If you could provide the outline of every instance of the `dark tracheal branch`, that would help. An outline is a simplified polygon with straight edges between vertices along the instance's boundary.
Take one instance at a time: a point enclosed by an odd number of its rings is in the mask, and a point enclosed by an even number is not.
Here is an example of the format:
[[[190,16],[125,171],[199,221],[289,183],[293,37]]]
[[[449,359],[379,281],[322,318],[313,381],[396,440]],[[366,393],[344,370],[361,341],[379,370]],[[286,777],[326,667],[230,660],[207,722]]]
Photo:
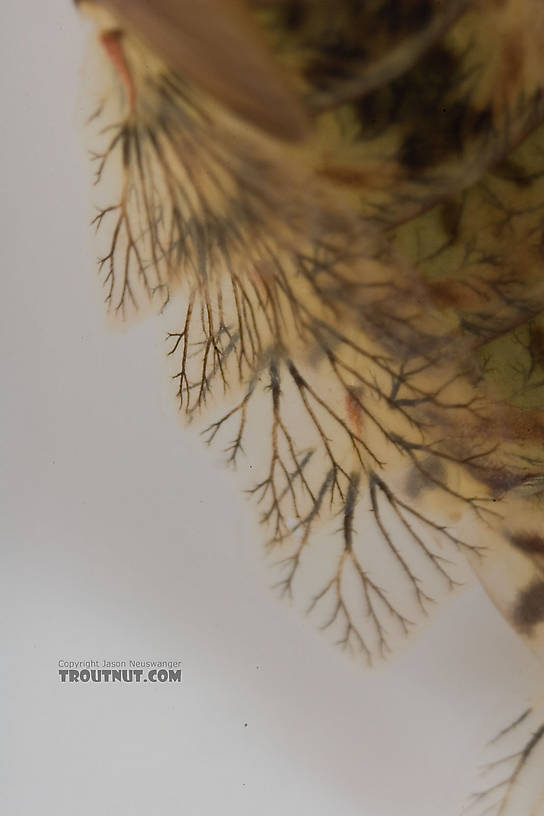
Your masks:
[[[542,752],[544,741],[544,725],[538,723],[536,710],[528,709],[502,731],[489,743],[488,750],[500,750],[500,756],[487,762],[481,775],[487,780],[485,786],[471,796],[463,812],[470,816],[515,816],[522,813],[540,814],[539,806],[540,800],[541,766],[537,754]]]

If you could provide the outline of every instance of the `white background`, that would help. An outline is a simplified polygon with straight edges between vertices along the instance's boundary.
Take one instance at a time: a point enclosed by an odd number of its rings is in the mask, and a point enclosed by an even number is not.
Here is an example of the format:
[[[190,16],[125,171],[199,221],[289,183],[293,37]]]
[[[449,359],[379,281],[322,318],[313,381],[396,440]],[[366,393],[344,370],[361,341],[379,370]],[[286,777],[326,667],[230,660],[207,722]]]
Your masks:
[[[427,628],[387,666],[371,674],[333,649],[271,591],[252,510],[229,475],[191,434],[182,430],[164,399],[162,329],[155,319],[124,333],[106,328],[93,261],[85,161],[76,124],[79,114],[78,79],[85,29],[69,0],[3,0],[0,39],[2,113],[0,117],[2,309],[2,511],[1,516],[3,639],[1,703],[2,799],[8,816],[185,815],[288,816],[455,816],[472,786],[485,741],[522,710],[532,660],[477,587],[444,605]],[[59,658],[181,658],[184,670],[183,685],[62,685],[56,672]]]

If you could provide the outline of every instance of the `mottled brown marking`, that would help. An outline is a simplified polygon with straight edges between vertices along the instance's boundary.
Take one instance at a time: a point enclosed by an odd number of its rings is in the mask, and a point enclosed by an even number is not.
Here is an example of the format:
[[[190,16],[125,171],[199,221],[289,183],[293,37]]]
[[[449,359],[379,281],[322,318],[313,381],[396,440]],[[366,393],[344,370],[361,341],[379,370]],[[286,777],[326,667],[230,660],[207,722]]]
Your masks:
[[[544,581],[540,580],[535,580],[519,595],[518,602],[514,610],[513,620],[516,627],[521,631],[527,634],[531,634],[534,627],[540,623],[544,622]]]
[[[327,14],[327,4],[321,4],[325,13],[320,15],[318,10],[311,14],[307,12],[312,3],[287,3],[283,12],[283,22],[291,31],[299,29],[308,17],[310,23],[309,30],[301,45],[301,50],[307,52],[309,59],[304,68],[304,74],[309,83],[316,88],[324,89],[334,87],[335,82],[355,77],[376,59],[380,52],[386,52],[410,36],[425,29],[431,22],[435,12],[440,13],[440,4],[432,0],[408,0],[404,3],[397,0],[382,0],[378,3],[345,2],[337,3],[337,15]],[[322,27],[320,31],[311,25],[312,19],[319,20],[321,16]],[[361,32],[372,32],[371,38],[361,36]],[[304,7],[304,17],[300,16]]]
[[[333,39],[327,43],[321,43],[319,51],[307,66],[304,73],[307,80],[316,88],[326,89],[335,81],[346,79],[354,75],[364,62],[366,52],[364,47],[355,43],[349,43],[340,39]]]
[[[509,440],[518,442],[529,441],[535,443],[538,441],[544,442],[544,418],[541,410],[526,410],[520,409],[515,406],[504,405],[498,408],[495,414],[495,428],[502,436],[503,440]],[[490,417],[490,421],[494,420]]]

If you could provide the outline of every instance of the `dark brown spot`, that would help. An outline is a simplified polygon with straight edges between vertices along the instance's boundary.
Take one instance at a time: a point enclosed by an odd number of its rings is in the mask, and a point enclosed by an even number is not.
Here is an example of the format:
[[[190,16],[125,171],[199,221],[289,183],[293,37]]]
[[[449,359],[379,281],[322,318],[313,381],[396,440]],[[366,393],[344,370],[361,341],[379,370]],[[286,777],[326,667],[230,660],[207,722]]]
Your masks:
[[[518,83],[523,65],[523,41],[519,33],[515,33],[503,44],[504,80],[506,86],[510,89]]]
[[[512,183],[519,187],[526,187],[530,186],[532,179],[530,174],[528,174],[526,170],[512,159],[508,157],[495,166],[491,171],[493,175],[497,177]]]
[[[530,634],[535,626],[544,621],[544,581],[537,579],[532,583],[520,594],[513,618],[515,626],[521,631]]]
[[[489,130],[492,118],[490,109],[474,110],[461,101],[456,101],[451,104],[442,106],[437,112],[431,108],[421,111],[417,129],[406,136],[400,150],[400,160],[410,172],[419,171],[437,164],[452,155],[462,155],[470,142]],[[433,128],[424,126],[423,122],[433,122]]]
[[[477,480],[491,488],[494,498],[499,498],[506,492],[523,484],[527,477],[527,474],[523,474],[512,472],[505,468],[501,468],[469,466],[472,474]]]
[[[399,0],[387,0],[380,9],[378,17],[392,34],[407,34],[422,29],[430,22],[433,12],[433,2],[430,0],[407,0],[409,2],[399,3]]]
[[[398,90],[393,84],[368,93],[354,103],[354,111],[359,123],[361,136],[365,138],[375,138],[394,122],[399,104],[399,95]]]
[[[307,16],[307,9],[305,4],[299,0],[289,0],[285,2],[282,7],[284,23],[288,30],[295,31],[303,27]]]
[[[532,360],[535,365],[544,366],[544,329],[538,325],[533,325],[529,327],[529,333],[530,351]]]
[[[327,41],[320,44],[319,50],[304,71],[306,77],[313,86],[323,90],[333,86],[336,81],[348,79],[359,71],[365,59],[367,52],[363,45],[358,43],[348,43],[339,34]]]
[[[443,483],[445,476],[445,468],[443,463],[440,459],[434,458],[429,458],[420,465],[421,469],[413,468],[407,478],[405,489],[408,496],[413,499],[417,499],[422,491],[434,488],[437,482]]]
[[[519,550],[530,555],[544,555],[544,538],[536,532],[527,532],[525,533],[514,533],[509,536],[511,543]]]
[[[442,226],[449,240],[453,240],[458,236],[460,223],[463,209],[463,200],[458,196],[450,196],[441,203],[439,213]]]

